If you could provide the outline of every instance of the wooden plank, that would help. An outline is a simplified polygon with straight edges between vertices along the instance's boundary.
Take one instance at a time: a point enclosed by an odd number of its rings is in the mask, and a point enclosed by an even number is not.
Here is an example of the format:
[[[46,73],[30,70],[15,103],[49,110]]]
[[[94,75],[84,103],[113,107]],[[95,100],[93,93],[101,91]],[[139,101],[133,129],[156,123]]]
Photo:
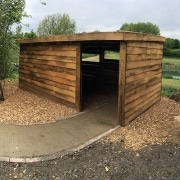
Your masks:
[[[156,65],[148,66],[141,68],[131,69],[126,71],[126,77],[132,76],[136,76],[135,75],[150,71],[161,69],[161,64]]]
[[[137,110],[140,110],[144,105],[145,104],[149,101],[148,99],[149,97],[153,97],[157,95],[158,93],[160,96],[161,90],[161,89],[162,88],[158,87],[152,90],[152,91],[145,94],[139,98],[135,100],[130,103],[126,104],[125,107],[126,117],[127,117]]]
[[[127,58],[126,60],[127,54],[127,46],[126,42],[121,42],[120,45],[120,58],[121,60],[119,64],[119,70],[120,68],[119,75],[119,85],[118,92],[119,90],[118,95],[118,120],[121,126],[124,126],[125,124],[124,119],[125,121],[125,112],[124,108],[125,100],[125,93],[126,77],[126,64]]]
[[[73,41],[69,42],[71,41],[67,42],[63,42],[61,41],[57,42],[53,41],[55,42],[50,42],[46,41],[48,42],[43,42],[29,43],[25,43],[19,44],[24,47],[25,47],[29,46],[27,47],[31,46],[35,46],[34,45],[38,46],[42,45],[42,46],[57,45],[62,45],[60,46],[64,45],[62,46],[67,45],[71,45],[76,46],[76,42],[71,42]],[[44,38],[48,38],[50,37],[46,37]],[[27,40],[29,40],[28,38]]]
[[[40,51],[44,50],[49,51],[76,51],[76,46],[74,45],[62,44],[58,44],[51,43],[44,45],[41,44],[39,45],[40,44],[36,45],[37,44],[26,46],[22,46],[21,49],[23,51]]]
[[[44,89],[45,92],[50,94],[52,95],[56,93],[60,94],[59,95],[58,97],[60,97],[65,100],[68,101],[73,102],[71,103],[75,103],[75,93],[73,92],[68,91],[60,89],[56,87],[46,84],[39,82],[29,79],[22,77],[19,79],[23,80],[32,86],[33,88],[36,87],[39,89]]]
[[[102,72],[104,76],[108,76],[115,77],[113,76],[117,77],[116,76],[118,77],[119,76],[119,72],[118,71],[108,70],[103,70],[103,72]]]
[[[132,113],[134,114],[132,114],[128,117],[126,117],[125,121],[125,125],[129,124],[128,123],[136,118],[145,111],[153,105],[161,99],[159,98],[161,98],[159,94],[155,95],[157,96],[150,97],[146,103],[147,104],[143,104],[142,108],[141,108],[136,111]]]
[[[128,62],[135,61],[150,60],[162,59],[162,54],[140,54],[136,55],[135,54],[131,55],[127,55],[127,60]]]
[[[151,71],[140,73],[142,74],[137,74],[132,76],[126,77],[126,82],[128,83],[136,81],[142,79],[144,79],[144,77],[150,77],[154,75],[158,74],[162,72],[162,69],[156,69]],[[135,69],[134,71],[136,71]]]
[[[132,96],[136,96],[135,95],[140,93],[138,92],[142,92],[146,90],[147,89],[151,88],[151,87],[161,83],[162,79],[160,78],[158,78],[153,81],[142,84],[143,85],[136,88],[129,90],[131,91],[126,91],[125,98],[127,99]]]
[[[41,50],[43,51],[21,51],[21,54],[24,55],[42,55],[53,56],[57,56],[72,57],[76,57],[76,51],[45,51]]]
[[[54,79],[49,78],[49,80],[47,79],[41,78],[43,77],[39,78],[34,76],[30,76],[26,74],[20,74],[20,78],[23,79],[23,78],[30,79],[35,81],[40,82],[44,84],[46,84],[57,87],[57,88],[73,92],[75,93],[76,89],[75,86],[68,85],[60,83],[61,82],[54,81]]]
[[[68,73],[70,72],[55,72],[51,70],[44,70],[36,68],[33,68],[29,69],[29,67],[25,67],[25,66],[21,68],[20,71],[25,70],[28,72],[29,70],[29,74],[34,74],[32,75],[37,74],[43,74],[48,75],[52,77],[60,77],[62,78],[76,81],[76,76],[73,74]]]
[[[53,56],[38,55],[29,54],[27,55],[20,54],[20,60],[27,59],[34,59],[46,61],[46,60],[49,61],[61,61],[69,63],[68,62],[72,63],[70,62],[74,63],[73,62],[75,63],[76,61],[76,57],[59,56],[51,55]]]
[[[82,109],[82,94],[81,79],[82,75],[81,77],[82,73],[81,66],[82,60],[81,62],[82,57],[80,49],[80,43],[77,44],[76,55],[76,61],[77,65],[76,74],[76,104],[77,110],[79,113]]]
[[[44,89],[41,88],[40,90],[37,86],[33,86],[32,84],[27,83],[27,82],[22,80],[21,78],[19,81],[19,86],[20,88],[25,90],[36,94],[36,95],[40,95],[44,97],[49,99],[49,98],[53,100],[54,101],[62,103],[75,109],[76,109],[75,103],[69,102],[71,101],[67,101],[64,99],[62,99],[62,95],[58,93],[54,92],[48,92],[48,90]]]
[[[143,47],[127,47],[127,52],[128,56],[130,54],[147,54],[147,48]]]
[[[156,60],[150,60],[142,61],[128,62],[127,65],[127,71],[129,69],[133,69],[143,67],[155,65],[161,64],[162,63],[162,59],[158,59]]]
[[[144,78],[143,80],[140,80],[126,84],[126,92],[127,92],[140,87],[146,84],[156,81],[158,78],[158,81],[161,80],[161,73],[156,75],[155,75],[151,77]]]
[[[39,87],[40,90],[42,88],[56,92],[62,95],[65,95],[69,97],[73,97],[74,99],[75,95],[75,92],[69,91],[65,89],[59,88],[60,87],[50,85],[46,83],[43,83],[39,81],[37,81],[33,79],[29,79],[23,76],[23,77],[20,78],[25,81],[26,81],[26,82],[35,86]]]
[[[145,42],[141,41],[143,42],[135,41],[129,41],[127,44],[128,47],[144,47],[148,48],[152,49],[150,48],[161,49],[162,51],[163,47],[163,43],[159,42]]]
[[[147,50],[147,54],[151,54],[150,55],[154,54],[157,55],[155,54],[162,55],[163,55],[163,50],[161,49],[152,49],[148,48]]]
[[[148,34],[138,33],[129,32],[125,32],[124,35],[124,39],[122,40],[131,41],[141,41],[139,42],[147,41],[152,42],[150,41],[157,42],[164,42],[165,40],[166,39],[160,36],[156,36]]]
[[[66,79],[61,77],[57,77],[57,76],[52,77],[46,74],[40,74],[34,73],[30,71],[20,69],[19,75],[21,76],[19,77],[24,77],[22,76],[26,75],[30,77],[34,76],[32,77],[43,78],[48,80],[52,80],[52,81],[61,83],[67,85],[74,86],[75,88],[76,84],[76,81],[70,80],[71,79]]]
[[[34,65],[32,64],[38,65],[36,64],[43,65],[52,66],[64,68],[76,69],[76,64],[75,62],[71,62],[55,61],[42,60],[32,59],[27,59],[23,58],[22,60],[20,57],[21,64],[23,65],[27,65],[25,66],[30,65]]]
[[[159,83],[149,87],[149,88],[142,90],[144,91],[139,91],[138,93],[131,95],[133,96],[127,96],[129,97],[125,98],[125,104],[127,104],[131,103],[136,100],[142,98],[143,96],[157,88],[159,88],[159,91],[161,91],[161,82],[159,82]]]
[[[149,55],[155,54],[156,55],[157,54],[162,55],[163,53],[162,49],[153,49],[155,48],[151,49],[153,48],[139,47],[128,47],[127,49],[127,53],[128,55],[132,55],[147,54],[151,54]]]
[[[22,68],[32,68],[30,69],[37,68],[43,70],[47,70],[57,72],[63,72],[75,75],[76,71],[75,69],[63,67],[61,66],[57,66],[45,65],[40,63],[36,63],[32,62],[34,63],[22,62],[21,63]],[[65,63],[64,66],[66,66]],[[71,67],[70,65],[69,67]]]

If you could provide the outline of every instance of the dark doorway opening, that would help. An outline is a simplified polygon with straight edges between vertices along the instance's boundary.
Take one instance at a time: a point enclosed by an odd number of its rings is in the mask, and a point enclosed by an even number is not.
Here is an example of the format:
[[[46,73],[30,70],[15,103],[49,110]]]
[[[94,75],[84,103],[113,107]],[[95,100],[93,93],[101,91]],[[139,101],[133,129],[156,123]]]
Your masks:
[[[81,45],[81,55],[82,59],[81,64],[81,104],[82,110],[83,110],[99,106],[111,100],[115,101],[116,104],[117,102],[117,108],[118,106],[118,96],[119,68],[120,56],[119,52],[120,48],[120,42],[118,41],[89,41],[87,42],[83,42]]]

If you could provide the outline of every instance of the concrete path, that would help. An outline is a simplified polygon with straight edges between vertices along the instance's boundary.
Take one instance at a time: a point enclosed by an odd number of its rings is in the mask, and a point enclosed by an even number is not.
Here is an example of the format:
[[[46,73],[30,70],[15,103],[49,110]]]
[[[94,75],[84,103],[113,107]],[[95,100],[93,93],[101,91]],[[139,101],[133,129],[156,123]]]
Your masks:
[[[52,123],[40,125],[23,126],[13,125],[9,125],[0,123],[0,161],[19,162],[31,162],[55,158],[64,154],[72,151],[86,145],[97,138],[102,136],[102,134],[110,131],[117,127],[117,103],[112,101],[102,106],[82,113],[75,116]]]

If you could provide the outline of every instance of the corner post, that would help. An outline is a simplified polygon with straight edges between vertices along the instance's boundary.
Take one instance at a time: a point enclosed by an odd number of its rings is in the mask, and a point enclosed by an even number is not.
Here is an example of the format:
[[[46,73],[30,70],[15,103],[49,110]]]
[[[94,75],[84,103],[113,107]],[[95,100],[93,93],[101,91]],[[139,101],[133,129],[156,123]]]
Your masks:
[[[123,41],[124,42],[120,42],[120,55],[119,72],[119,83],[118,87],[119,85],[118,92],[119,90],[118,95],[118,119],[119,123],[121,126],[125,126],[125,97],[126,75],[126,69],[127,53],[127,43]]]

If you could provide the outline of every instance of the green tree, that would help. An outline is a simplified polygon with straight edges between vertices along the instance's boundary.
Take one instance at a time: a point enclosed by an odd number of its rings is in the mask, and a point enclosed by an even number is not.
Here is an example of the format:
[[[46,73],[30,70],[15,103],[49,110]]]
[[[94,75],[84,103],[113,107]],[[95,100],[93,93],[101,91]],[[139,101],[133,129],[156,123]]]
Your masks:
[[[180,41],[178,39],[166,38],[164,45],[166,48],[173,49],[179,49],[180,47]]]
[[[180,41],[178,39],[166,38],[164,45],[163,52],[163,53],[165,56],[174,57],[180,57],[180,50],[177,49],[180,49]]]
[[[180,41],[178,39],[174,39],[174,44],[173,48],[175,49],[179,49],[180,47]]]
[[[174,39],[168,38],[166,38],[164,45],[164,47],[171,49],[173,49],[174,45]]]
[[[37,36],[37,35],[32,29],[31,32],[25,32],[23,37],[27,39],[28,38],[36,38]]]
[[[25,12],[24,13],[25,4],[25,0],[0,0],[0,53],[1,51],[0,56],[0,100],[4,100],[3,87],[3,80],[9,76],[11,70],[12,54],[14,49],[13,34],[11,29],[12,25],[20,23],[23,17],[27,16]]]
[[[156,35],[160,35],[160,30],[158,26],[149,22],[145,23],[143,22],[140,22],[136,23],[126,23],[121,26],[120,30],[128,31],[137,32],[143,33]]]
[[[69,15],[67,14],[62,14],[64,15],[58,14],[52,14],[54,15],[49,15],[44,18],[39,24],[37,30],[37,35],[40,36],[58,35],[65,34],[74,34],[76,29],[76,24],[74,20],[70,19]]]

